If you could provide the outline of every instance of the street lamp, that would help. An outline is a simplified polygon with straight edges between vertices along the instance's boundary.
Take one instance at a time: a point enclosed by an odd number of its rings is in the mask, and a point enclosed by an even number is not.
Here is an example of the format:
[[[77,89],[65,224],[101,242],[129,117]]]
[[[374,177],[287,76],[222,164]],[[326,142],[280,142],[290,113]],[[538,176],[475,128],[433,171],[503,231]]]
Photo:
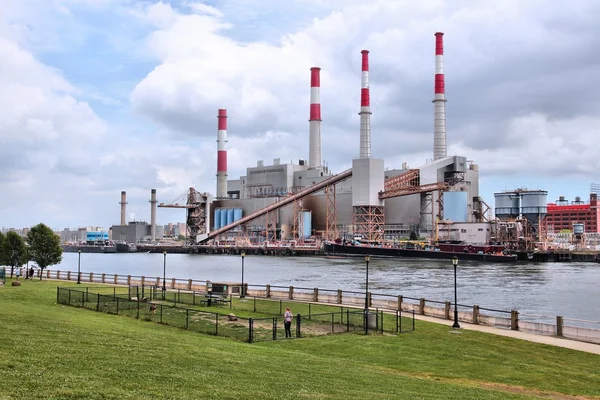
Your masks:
[[[454,302],[454,322],[452,326],[452,328],[460,328],[458,321],[457,299],[457,266],[459,262],[458,257],[454,256],[452,259],[452,263],[454,268],[454,293],[455,297]]]
[[[366,278],[365,299],[365,311],[364,309],[365,317],[365,334],[368,334],[368,325],[369,297],[368,292],[369,274],[369,267],[370,255],[366,255],[365,257],[366,267]]]
[[[78,249],[78,271],[77,280],[77,284],[81,284],[81,276],[80,267],[81,253],[81,249]]]
[[[241,257],[242,275],[242,281],[240,298],[244,298],[245,296],[244,276],[244,259],[246,254],[244,250],[240,253]]]
[[[166,289],[166,264],[167,250],[163,251],[163,276],[162,295],[164,301]]]

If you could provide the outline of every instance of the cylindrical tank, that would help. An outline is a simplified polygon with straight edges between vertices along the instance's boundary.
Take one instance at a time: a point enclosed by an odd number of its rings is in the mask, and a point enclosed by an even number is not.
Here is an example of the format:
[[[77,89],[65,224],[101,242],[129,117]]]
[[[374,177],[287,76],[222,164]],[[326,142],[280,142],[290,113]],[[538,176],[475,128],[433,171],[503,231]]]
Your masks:
[[[304,238],[308,238],[311,236],[312,228],[312,211],[302,211],[301,219],[302,221],[302,234]]]
[[[221,226],[221,209],[216,209],[214,212],[214,228],[215,230],[220,228]]]
[[[454,192],[443,192],[443,205],[444,219],[449,220],[455,222],[467,222],[467,204],[468,192],[464,191],[458,191]]]
[[[537,225],[541,219],[543,219],[547,213],[547,191],[539,190],[531,191],[521,192],[522,201],[521,204],[521,211],[522,215],[534,224]]]
[[[496,217],[501,218],[516,218],[519,214],[519,199],[516,193],[494,193],[495,204],[495,208],[494,212]]]
[[[221,227],[224,227],[226,224],[227,226],[227,210],[225,209],[221,209],[220,219],[220,223]]]
[[[235,208],[234,211],[234,215],[233,220],[236,221],[240,220],[243,216],[243,210],[240,208]]]
[[[584,233],[584,229],[585,227],[583,223],[574,223],[573,226],[573,233],[577,235],[581,235]]]
[[[230,224],[234,222],[234,209],[232,208],[228,209],[227,210],[227,224]]]

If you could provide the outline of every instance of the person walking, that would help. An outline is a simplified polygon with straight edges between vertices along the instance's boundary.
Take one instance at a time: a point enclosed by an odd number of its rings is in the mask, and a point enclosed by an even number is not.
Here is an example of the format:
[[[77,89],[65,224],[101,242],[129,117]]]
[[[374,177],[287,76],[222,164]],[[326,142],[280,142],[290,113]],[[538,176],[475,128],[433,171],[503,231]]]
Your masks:
[[[286,307],[286,310],[284,316],[285,337],[287,338],[291,338],[292,337],[291,332],[291,324],[293,316],[291,312],[289,307]]]

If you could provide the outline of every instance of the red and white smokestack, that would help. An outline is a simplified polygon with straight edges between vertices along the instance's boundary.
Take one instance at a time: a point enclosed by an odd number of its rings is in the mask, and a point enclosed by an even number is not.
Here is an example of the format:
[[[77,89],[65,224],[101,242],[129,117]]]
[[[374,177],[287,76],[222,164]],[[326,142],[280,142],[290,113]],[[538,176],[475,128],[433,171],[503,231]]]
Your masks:
[[[368,58],[369,50],[362,50],[362,64],[361,87],[361,110],[359,114],[360,116],[360,158],[371,158],[371,147],[370,106],[369,81],[369,63]]]
[[[227,145],[226,147],[227,139],[227,109],[218,109],[218,137],[217,142],[218,146],[217,163],[217,182],[216,197],[220,199],[227,198]]]
[[[447,155],[446,130],[446,116],[445,105],[446,101],[445,94],[445,83],[443,63],[443,32],[436,32],[435,35],[436,40],[435,53],[435,71],[434,108],[434,160],[446,157]]]
[[[321,116],[320,93],[320,67],[311,67],[311,81],[310,104],[309,135],[309,166],[312,168],[320,167],[322,158],[321,149]]]

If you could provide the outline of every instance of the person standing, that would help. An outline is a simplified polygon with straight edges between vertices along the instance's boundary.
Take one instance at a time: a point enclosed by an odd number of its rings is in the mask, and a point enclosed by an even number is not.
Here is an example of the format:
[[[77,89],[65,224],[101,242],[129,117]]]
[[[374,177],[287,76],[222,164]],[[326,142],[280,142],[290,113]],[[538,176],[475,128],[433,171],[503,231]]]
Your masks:
[[[286,310],[284,316],[285,337],[287,338],[291,338],[292,337],[291,332],[291,325],[293,316],[291,312],[289,307],[286,307]]]

